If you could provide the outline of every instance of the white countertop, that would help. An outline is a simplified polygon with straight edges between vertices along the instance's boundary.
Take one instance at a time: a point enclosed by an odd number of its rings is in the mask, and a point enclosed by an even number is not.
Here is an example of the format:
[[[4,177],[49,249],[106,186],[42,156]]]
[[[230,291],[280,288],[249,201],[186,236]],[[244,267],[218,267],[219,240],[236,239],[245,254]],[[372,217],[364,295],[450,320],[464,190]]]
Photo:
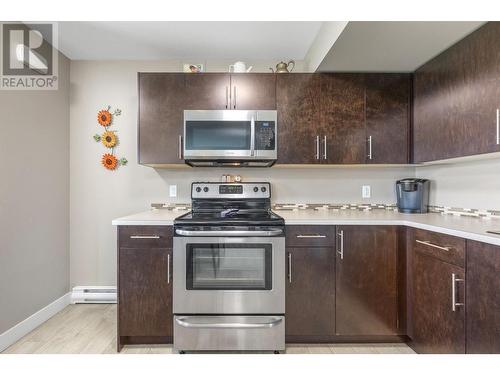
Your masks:
[[[314,210],[308,209],[295,211],[281,210],[275,210],[276,213],[284,218],[287,225],[401,225],[433,231],[456,236],[500,246],[500,235],[485,233],[489,230],[500,231],[500,219],[494,218],[482,218],[457,216],[446,214],[431,213],[427,214],[402,214],[397,212],[379,209],[369,211],[347,210]],[[112,225],[173,225],[173,219],[189,211],[158,209],[148,211],[112,220]]]

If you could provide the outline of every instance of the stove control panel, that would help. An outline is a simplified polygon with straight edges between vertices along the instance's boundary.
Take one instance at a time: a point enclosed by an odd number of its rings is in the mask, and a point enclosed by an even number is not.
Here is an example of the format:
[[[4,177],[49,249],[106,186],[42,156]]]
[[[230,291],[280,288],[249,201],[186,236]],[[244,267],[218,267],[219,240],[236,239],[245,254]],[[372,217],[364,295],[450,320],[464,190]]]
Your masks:
[[[206,183],[198,182],[192,184],[191,195],[192,199],[225,199],[223,198],[232,199],[269,199],[271,195],[271,188],[270,183],[247,182],[243,183]]]

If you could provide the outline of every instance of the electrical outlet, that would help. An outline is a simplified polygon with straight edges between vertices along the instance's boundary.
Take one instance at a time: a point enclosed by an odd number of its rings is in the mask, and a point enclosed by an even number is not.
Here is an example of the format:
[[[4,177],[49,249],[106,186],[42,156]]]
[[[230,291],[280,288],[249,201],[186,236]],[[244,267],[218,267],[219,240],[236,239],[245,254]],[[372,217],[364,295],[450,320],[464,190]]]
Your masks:
[[[169,196],[172,197],[177,197],[177,185],[169,185]]]
[[[371,186],[369,185],[365,185],[363,186],[362,187],[362,198],[366,199],[371,197]]]

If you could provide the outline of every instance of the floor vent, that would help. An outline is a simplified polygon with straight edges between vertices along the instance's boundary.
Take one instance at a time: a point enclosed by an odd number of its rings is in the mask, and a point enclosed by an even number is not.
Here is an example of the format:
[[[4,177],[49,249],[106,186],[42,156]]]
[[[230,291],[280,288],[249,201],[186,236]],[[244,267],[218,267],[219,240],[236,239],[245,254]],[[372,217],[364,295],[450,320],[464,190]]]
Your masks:
[[[73,288],[71,297],[72,304],[87,303],[117,303],[117,296],[116,287],[112,286],[77,286]]]

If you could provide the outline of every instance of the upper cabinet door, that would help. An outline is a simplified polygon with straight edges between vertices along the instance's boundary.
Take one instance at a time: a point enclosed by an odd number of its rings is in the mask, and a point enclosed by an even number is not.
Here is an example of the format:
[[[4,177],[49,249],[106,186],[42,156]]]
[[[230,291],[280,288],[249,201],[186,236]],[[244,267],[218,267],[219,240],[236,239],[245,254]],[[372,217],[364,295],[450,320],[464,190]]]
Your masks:
[[[417,70],[414,77],[414,162],[422,162],[464,156],[500,151],[499,128],[497,112],[500,108],[500,22],[489,22]]]
[[[231,91],[230,95],[231,109],[242,110],[276,110],[276,75],[268,73],[241,73],[239,74],[231,74]]]
[[[320,138],[319,129],[321,93],[321,83],[319,74],[297,73],[276,75],[276,90],[278,122],[278,164],[311,164],[320,162]]]
[[[409,163],[409,124],[411,83],[409,74],[367,74],[365,83],[366,91],[366,131],[367,143],[366,162],[372,164],[404,164]]]
[[[320,157],[323,162],[331,164],[354,164],[365,163],[366,151],[365,110],[365,101],[364,74],[353,74],[333,73],[331,74],[320,74],[321,80],[321,128],[319,133],[321,148]]]
[[[337,226],[336,270],[336,334],[349,336],[358,335],[398,335],[397,268],[397,227],[391,226],[349,226]]]
[[[182,159],[181,138],[183,130],[183,100],[184,78],[185,74],[181,73],[138,73],[138,100],[139,104],[138,117],[138,159],[140,164],[176,164],[185,163]]]
[[[230,75],[227,73],[193,73],[189,74],[184,74],[185,80],[185,86],[183,91],[175,94],[182,96],[183,104],[183,110],[220,110],[231,109],[231,99],[230,94],[231,88]]]

